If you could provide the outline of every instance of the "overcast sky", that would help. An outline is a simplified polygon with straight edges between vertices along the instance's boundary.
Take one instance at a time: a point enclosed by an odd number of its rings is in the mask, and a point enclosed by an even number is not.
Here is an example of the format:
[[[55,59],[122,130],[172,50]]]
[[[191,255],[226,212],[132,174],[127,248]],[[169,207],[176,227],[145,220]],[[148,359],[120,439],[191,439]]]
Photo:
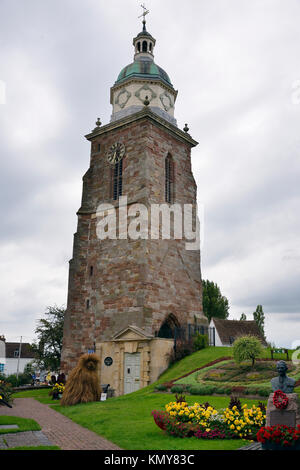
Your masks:
[[[230,319],[239,319],[243,311],[250,320],[257,305],[262,303],[266,318],[266,338],[278,346],[290,347],[300,340],[300,23],[300,1],[295,0],[149,0],[145,3],[151,12],[147,17],[147,29],[156,39],[155,62],[166,70],[178,94],[174,115],[181,129],[188,122],[191,136],[200,143],[192,152],[192,165],[196,181],[204,236],[202,246],[202,276],[217,283],[230,304]],[[133,61],[132,38],[142,30],[140,0],[0,0],[0,146],[1,152],[0,311],[0,332],[10,341],[33,341],[37,321],[50,305],[67,305],[68,260],[72,257],[73,236],[77,223],[76,212],[80,206],[83,175],[88,168],[90,147],[84,136],[93,129],[98,115],[104,125],[109,122],[111,113],[110,90],[122,68]]]

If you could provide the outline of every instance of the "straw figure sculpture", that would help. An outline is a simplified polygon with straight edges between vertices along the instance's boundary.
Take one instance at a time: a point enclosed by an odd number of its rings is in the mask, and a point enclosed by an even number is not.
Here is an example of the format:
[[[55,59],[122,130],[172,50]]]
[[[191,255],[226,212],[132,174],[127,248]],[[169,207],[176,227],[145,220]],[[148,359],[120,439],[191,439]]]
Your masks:
[[[84,403],[96,401],[99,401],[101,394],[101,387],[100,387],[98,371],[99,365],[99,357],[95,354],[84,354],[79,359],[77,366],[73,369],[72,369],[66,382],[65,388],[60,404],[63,406],[71,406],[80,403]]]

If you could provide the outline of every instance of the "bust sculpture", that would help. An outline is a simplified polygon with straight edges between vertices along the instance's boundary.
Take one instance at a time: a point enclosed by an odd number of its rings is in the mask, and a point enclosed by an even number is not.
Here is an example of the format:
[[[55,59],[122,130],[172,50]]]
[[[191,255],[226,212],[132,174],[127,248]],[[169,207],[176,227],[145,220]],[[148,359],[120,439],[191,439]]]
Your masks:
[[[295,380],[287,376],[286,373],[288,368],[286,362],[282,360],[277,362],[277,366],[276,366],[278,373],[278,377],[276,377],[271,380],[271,384],[273,392],[277,391],[275,390],[280,390],[285,393],[293,393],[295,384]]]

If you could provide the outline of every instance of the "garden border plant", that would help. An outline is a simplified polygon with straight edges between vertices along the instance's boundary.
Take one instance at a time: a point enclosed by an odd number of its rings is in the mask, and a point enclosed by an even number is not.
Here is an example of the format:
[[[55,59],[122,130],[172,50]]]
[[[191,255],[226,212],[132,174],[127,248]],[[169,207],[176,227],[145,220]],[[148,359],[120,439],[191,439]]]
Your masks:
[[[193,437],[208,439],[230,439],[241,438],[254,441],[260,428],[265,425],[266,420],[265,409],[264,405],[259,406],[253,405],[250,409],[247,404],[241,405],[238,400],[232,398],[227,408],[218,411],[208,404],[210,403],[200,404],[196,402],[192,405],[188,405],[183,396],[178,397],[176,394],[176,401],[166,403],[164,411],[153,410],[152,415],[157,426],[170,436],[183,438],[188,437]]]
[[[254,398],[264,397],[268,397],[272,390],[269,382],[261,381],[255,384],[254,383],[234,382],[229,381],[216,383],[215,382],[206,380],[205,383],[196,383],[194,384],[182,382],[184,378],[193,375],[197,372],[206,369],[208,370],[213,368],[216,364],[233,361],[233,357],[223,356],[177,378],[170,381],[159,384],[155,387],[155,391],[164,391],[174,393],[181,392],[181,391],[195,395],[223,395],[238,394],[241,396],[246,396]],[[269,358],[257,358],[256,362],[276,362],[276,360]],[[296,372],[296,380],[300,372],[297,367]],[[296,387],[299,381],[300,379],[296,381]]]

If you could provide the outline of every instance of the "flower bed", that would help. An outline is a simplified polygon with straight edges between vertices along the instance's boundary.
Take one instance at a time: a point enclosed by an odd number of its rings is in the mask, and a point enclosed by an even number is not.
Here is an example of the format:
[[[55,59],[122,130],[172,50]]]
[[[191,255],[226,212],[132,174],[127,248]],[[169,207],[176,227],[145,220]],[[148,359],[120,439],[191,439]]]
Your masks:
[[[52,396],[52,399],[59,399],[61,398],[65,388],[64,384],[60,383],[56,383],[53,387],[51,391],[49,393],[50,396]]]
[[[152,413],[155,423],[164,431],[170,435],[180,437],[187,437],[194,436],[198,438],[221,439],[243,438],[249,440],[256,439],[256,435],[258,431],[265,423],[265,412],[259,407],[254,405],[249,409],[247,405],[243,405],[240,409],[236,406],[217,411],[207,403],[203,405],[196,403],[190,406],[184,401],[175,401],[168,403],[165,407],[165,411],[154,410]]]
[[[283,425],[274,425],[276,426],[263,427],[258,431],[257,436],[257,441],[262,443],[263,448],[282,448],[286,449],[291,447],[296,448],[294,447],[300,448],[300,424],[296,428]]]
[[[0,402],[0,406],[5,404],[9,406],[11,406],[13,399],[12,397],[13,391],[10,383],[5,382],[7,381],[1,380],[0,381],[0,398],[1,396]]]

